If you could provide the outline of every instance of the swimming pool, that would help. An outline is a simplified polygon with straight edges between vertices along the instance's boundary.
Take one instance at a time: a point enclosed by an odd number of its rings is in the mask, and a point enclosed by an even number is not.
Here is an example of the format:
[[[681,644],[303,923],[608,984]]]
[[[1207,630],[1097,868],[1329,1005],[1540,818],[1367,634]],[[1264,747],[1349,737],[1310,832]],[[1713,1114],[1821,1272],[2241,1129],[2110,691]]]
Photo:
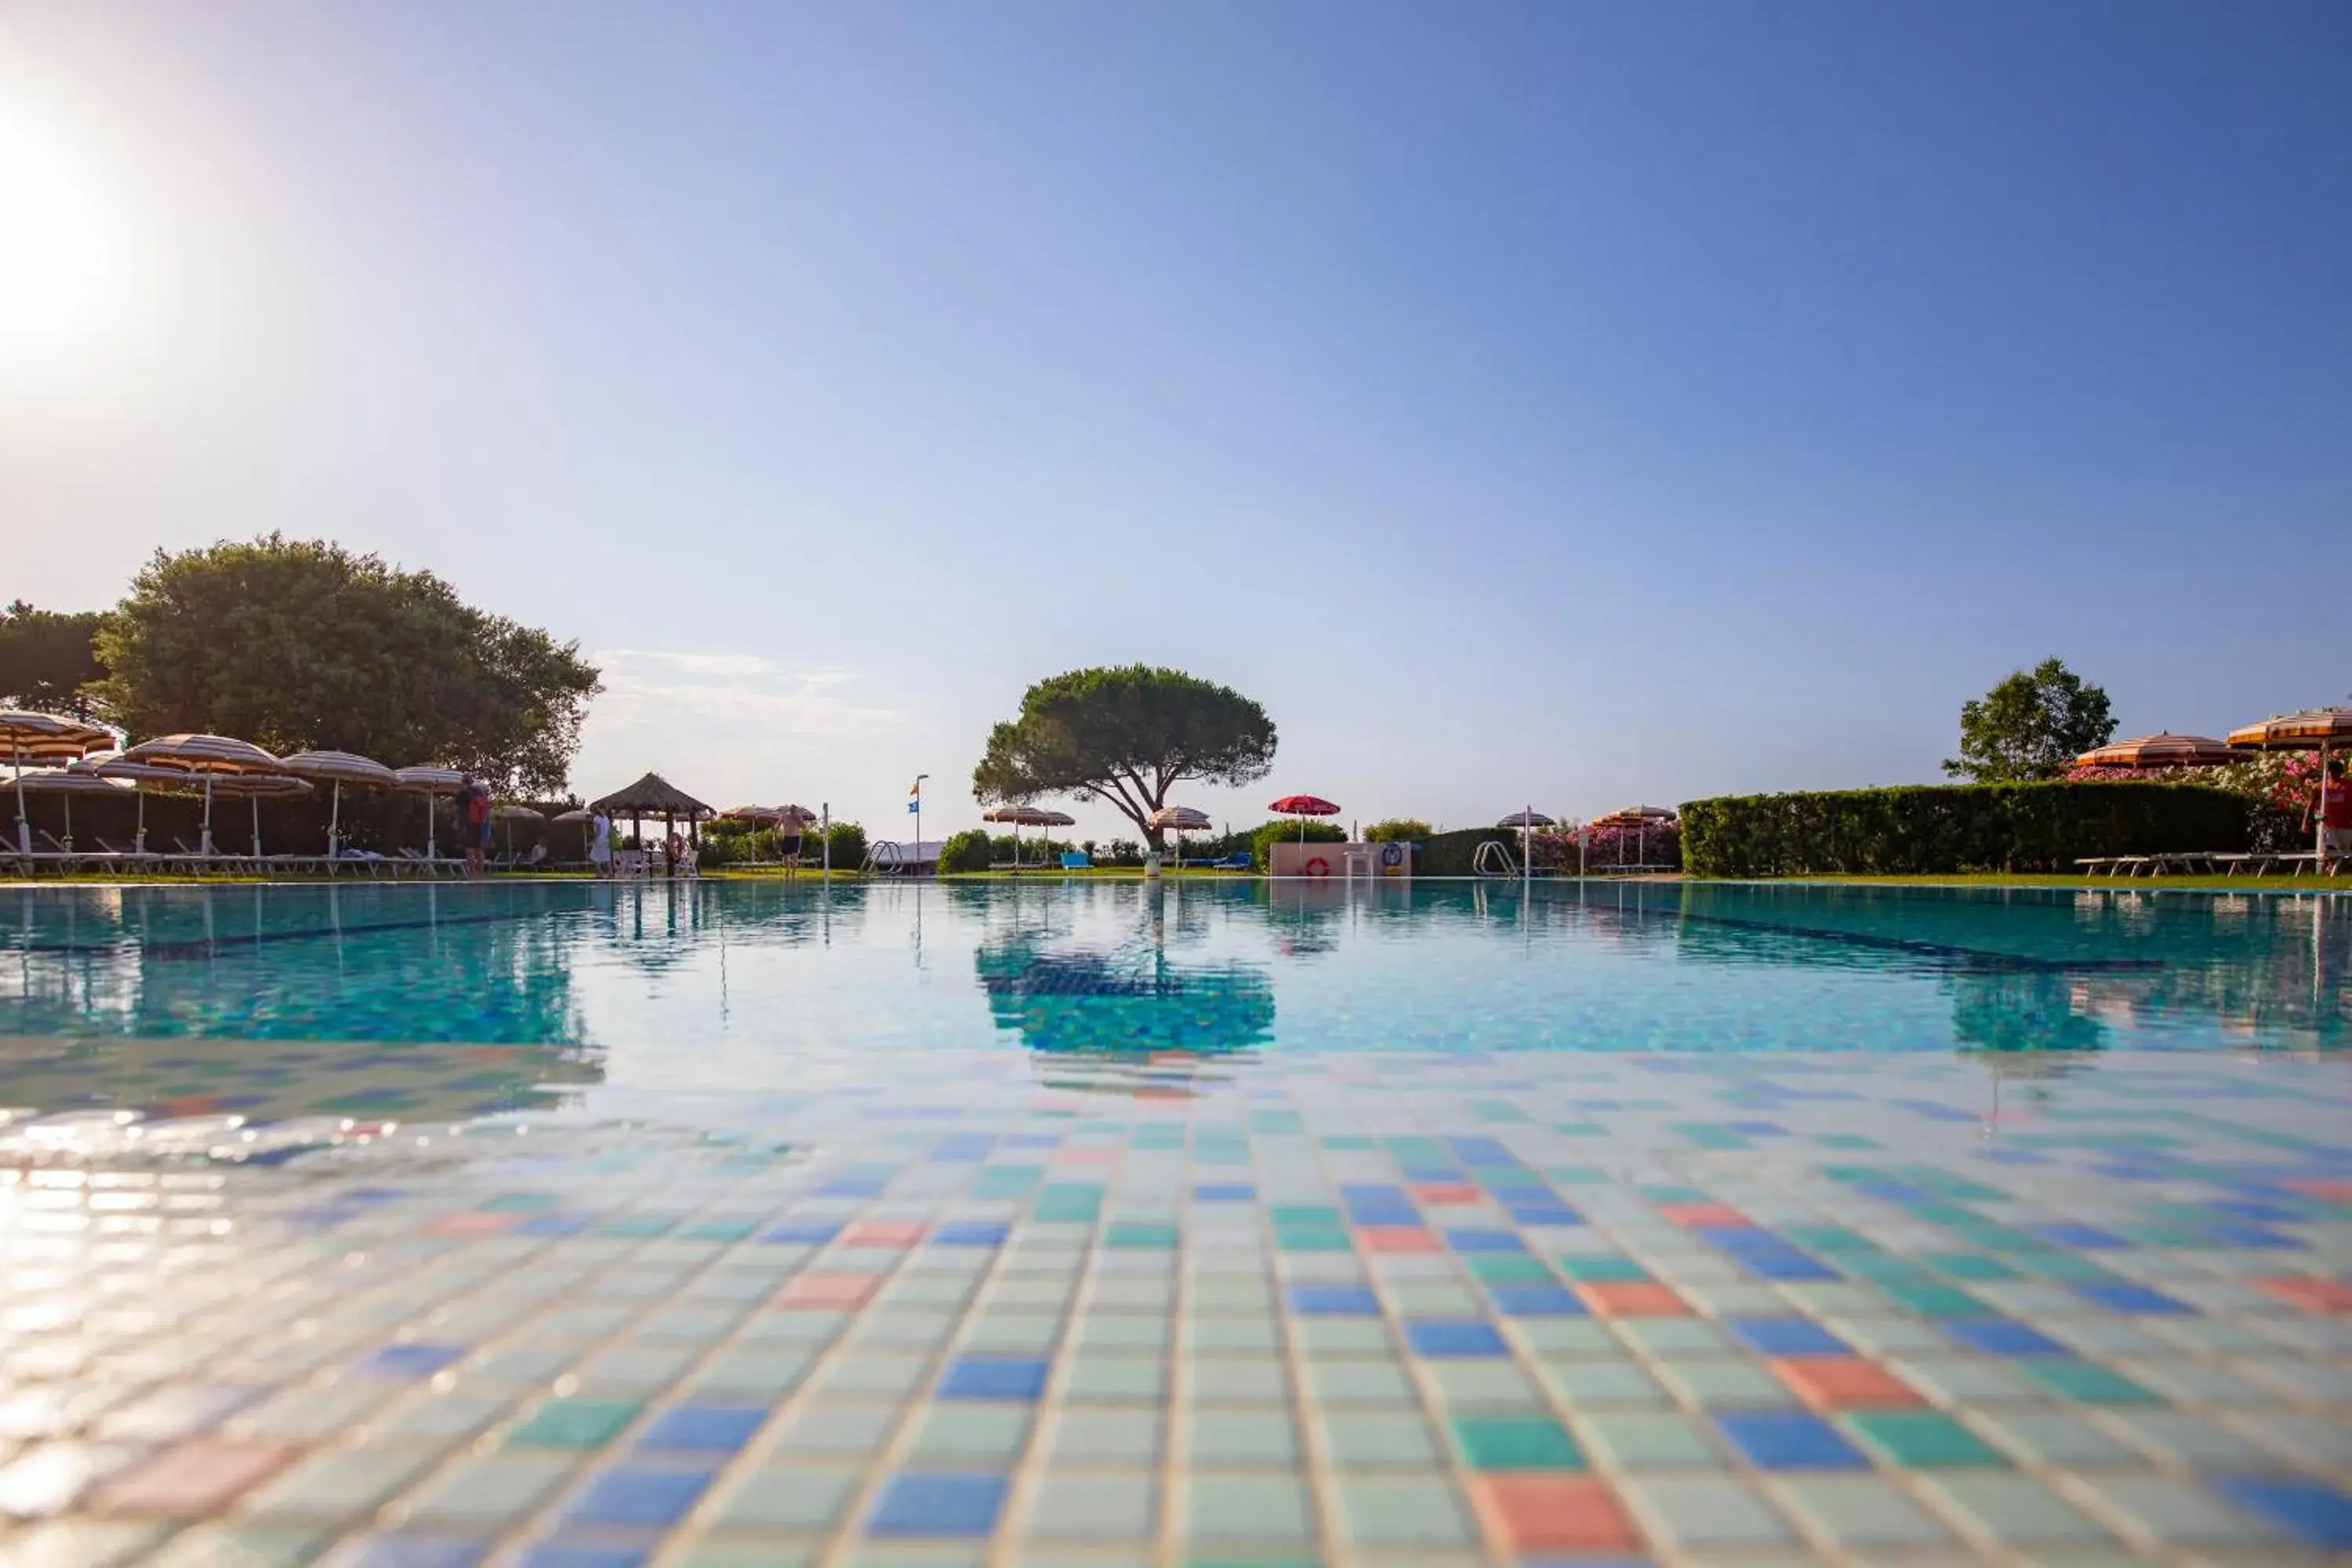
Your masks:
[[[2352,1067],[2346,1029],[2352,902],[2315,897],[1634,884],[1362,886],[1041,881],[1015,886],[733,883],[12,889],[0,919],[0,1554],[80,1562],[1121,1563],[2322,1561],[2352,1545]]]

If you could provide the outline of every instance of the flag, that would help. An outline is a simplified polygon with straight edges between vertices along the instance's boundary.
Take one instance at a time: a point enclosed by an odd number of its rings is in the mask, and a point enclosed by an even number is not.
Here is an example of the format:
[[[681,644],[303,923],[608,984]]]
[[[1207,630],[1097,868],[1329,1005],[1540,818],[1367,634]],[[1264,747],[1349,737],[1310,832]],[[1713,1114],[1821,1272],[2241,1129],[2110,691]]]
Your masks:
[[[908,811],[911,814],[919,814],[919,799],[911,799],[908,805]]]
[[[910,786],[909,794],[911,797],[919,797],[921,779],[918,778]]]

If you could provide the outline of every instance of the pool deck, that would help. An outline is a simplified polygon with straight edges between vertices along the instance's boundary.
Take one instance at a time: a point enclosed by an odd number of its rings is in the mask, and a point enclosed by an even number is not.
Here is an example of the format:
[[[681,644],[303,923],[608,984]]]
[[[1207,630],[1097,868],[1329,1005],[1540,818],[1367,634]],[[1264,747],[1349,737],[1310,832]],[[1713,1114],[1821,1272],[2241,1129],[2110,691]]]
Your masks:
[[[725,1107],[740,1135],[588,1121],[560,1108],[477,1121],[229,1122],[184,1093],[146,1122],[97,1114],[0,1121],[0,1562],[17,1564],[1447,1564],[2323,1563],[2352,1549],[2352,1063],[2284,1055],[2050,1058],[1770,1055],[1061,1058],[1007,1051],[809,1063],[799,1086]]]

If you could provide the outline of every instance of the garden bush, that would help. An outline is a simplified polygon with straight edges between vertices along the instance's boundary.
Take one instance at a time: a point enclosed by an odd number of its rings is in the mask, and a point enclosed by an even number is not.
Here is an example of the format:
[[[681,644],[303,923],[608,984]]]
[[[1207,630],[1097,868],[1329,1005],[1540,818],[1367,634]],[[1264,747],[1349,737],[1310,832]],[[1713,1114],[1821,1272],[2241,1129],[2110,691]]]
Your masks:
[[[2248,846],[2251,812],[2245,798],[2200,784],[2054,782],[1944,786],[1919,786],[1711,798],[1682,806],[1682,849],[1693,875],[1739,878],[1822,874],[1929,875],[1976,872],[2072,872],[2081,858],[2241,849]]]
[[[866,857],[868,847],[866,836],[861,825],[853,821],[835,821],[824,837],[830,842],[830,865],[836,869],[854,871],[861,868]],[[813,863],[824,858],[824,845],[814,832],[807,842],[806,858]]]
[[[1396,841],[1417,843],[1431,837],[1433,831],[1430,824],[1423,820],[1411,818],[1391,818],[1373,823],[1362,830],[1364,840],[1375,843]]]
[[[945,840],[940,849],[938,868],[941,874],[986,872],[992,863],[994,852],[990,836],[981,829],[966,829],[954,834]]]

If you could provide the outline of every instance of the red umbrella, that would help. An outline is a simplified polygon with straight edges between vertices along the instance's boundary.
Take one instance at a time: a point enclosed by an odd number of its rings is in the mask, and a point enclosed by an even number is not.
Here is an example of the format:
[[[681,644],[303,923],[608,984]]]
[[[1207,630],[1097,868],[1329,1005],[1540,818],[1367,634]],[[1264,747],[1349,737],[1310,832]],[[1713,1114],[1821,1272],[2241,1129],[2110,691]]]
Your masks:
[[[1337,805],[1311,795],[1293,795],[1279,798],[1268,807],[1276,814],[1301,817],[1300,843],[1305,841],[1305,819],[1313,816],[1328,816],[1339,815],[1342,808]]]

